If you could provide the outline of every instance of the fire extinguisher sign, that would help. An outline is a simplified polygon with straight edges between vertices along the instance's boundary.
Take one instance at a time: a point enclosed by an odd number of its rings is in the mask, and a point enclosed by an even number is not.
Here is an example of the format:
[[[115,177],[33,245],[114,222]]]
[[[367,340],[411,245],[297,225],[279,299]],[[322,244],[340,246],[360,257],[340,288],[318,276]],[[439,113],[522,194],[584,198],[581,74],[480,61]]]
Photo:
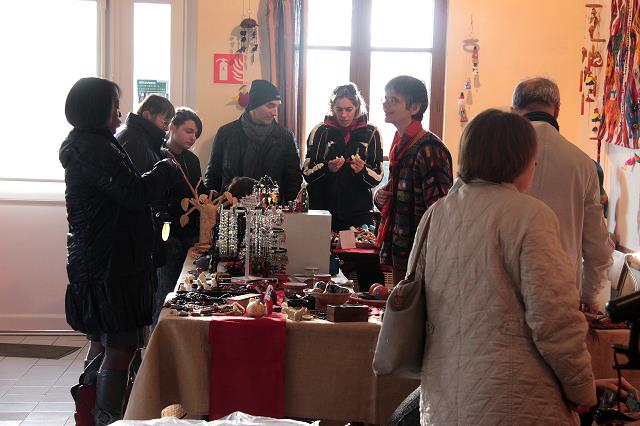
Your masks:
[[[244,80],[244,56],[241,54],[229,54],[213,53],[213,83],[232,84],[243,84]]]

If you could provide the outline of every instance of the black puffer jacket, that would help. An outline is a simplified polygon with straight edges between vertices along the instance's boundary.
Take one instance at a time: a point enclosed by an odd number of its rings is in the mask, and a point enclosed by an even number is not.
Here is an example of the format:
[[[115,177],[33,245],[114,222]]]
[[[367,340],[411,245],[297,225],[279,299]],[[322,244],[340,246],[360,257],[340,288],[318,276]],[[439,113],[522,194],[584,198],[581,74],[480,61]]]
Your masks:
[[[148,120],[134,113],[128,113],[126,120],[125,125],[116,135],[117,140],[127,153],[137,171],[141,174],[145,173],[151,170],[157,162],[164,158],[161,152],[166,133]],[[163,221],[155,215],[167,213],[167,206],[164,200],[155,202],[151,205],[154,217],[154,227],[153,250],[154,264],[156,267],[163,266],[166,262],[166,243],[160,238]]]
[[[275,124],[271,133],[262,143],[251,142],[243,131],[240,119],[220,127],[214,140],[211,155],[205,176],[205,184],[208,189],[220,191],[226,188],[233,178],[245,176],[258,180],[266,174],[278,182],[282,201],[287,202],[294,199],[299,191],[302,180],[299,155],[292,132],[280,125]]]
[[[63,143],[59,153],[60,162],[65,169],[66,190],[65,194],[69,229],[67,244],[68,251],[67,270],[69,281],[65,299],[67,320],[73,329],[86,333],[106,333],[128,330],[150,324],[154,286],[151,247],[152,228],[149,202],[163,195],[164,189],[172,185],[178,177],[176,168],[166,161],[159,163],[153,170],[141,177],[122,148],[108,130],[81,130],[73,129]]]
[[[128,113],[124,127],[117,133],[116,138],[125,150],[139,173],[144,173],[152,169],[156,163],[162,159],[161,150],[166,136],[165,132],[146,119],[134,113]]]

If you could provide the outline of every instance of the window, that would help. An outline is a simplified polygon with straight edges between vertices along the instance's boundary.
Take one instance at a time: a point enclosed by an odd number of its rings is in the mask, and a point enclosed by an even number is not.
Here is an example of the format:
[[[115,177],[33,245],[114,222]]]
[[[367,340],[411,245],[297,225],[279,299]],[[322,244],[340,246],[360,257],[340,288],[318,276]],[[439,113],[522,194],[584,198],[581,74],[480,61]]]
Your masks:
[[[446,0],[351,0],[309,0],[308,15],[306,89],[306,136],[317,123],[322,121],[329,108],[328,103],[331,92],[337,85],[350,81],[356,83],[367,102],[370,122],[379,128],[383,138],[385,155],[387,155],[396,128],[384,121],[381,100],[384,95],[384,86],[391,78],[402,74],[411,75],[424,81],[428,88],[430,104],[423,121],[425,126],[441,136],[442,130],[442,113],[444,86],[444,39],[446,20]]]
[[[123,93],[121,102],[123,115],[137,108],[137,80],[165,82],[172,101],[179,105],[186,104],[189,93],[183,64],[187,63],[183,46],[187,41],[192,27],[184,17],[193,19],[186,7],[195,0],[21,0],[0,2],[0,14],[6,18],[0,28],[0,44],[5,60],[0,70],[3,99],[0,105],[0,112],[5,121],[0,160],[0,192],[4,191],[9,183],[13,194],[19,193],[15,183],[58,182],[64,178],[63,170],[58,160],[58,149],[71,128],[64,117],[64,102],[69,89],[81,77],[100,76],[114,80],[121,86]],[[16,19],[27,15],[29,19]],[[191,67],[195,73],[195,60]]]

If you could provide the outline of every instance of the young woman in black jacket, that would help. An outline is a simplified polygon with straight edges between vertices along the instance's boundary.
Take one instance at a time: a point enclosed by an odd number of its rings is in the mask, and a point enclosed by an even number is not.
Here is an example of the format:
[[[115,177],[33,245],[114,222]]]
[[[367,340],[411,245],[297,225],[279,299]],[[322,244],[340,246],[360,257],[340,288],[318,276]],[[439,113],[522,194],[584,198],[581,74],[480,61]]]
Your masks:
[[[116,84],[108,80],[97,78],[83,78],[74,84],[66,98],[65,113],[68,122],[74,127],[60,147],[59,158],[65,170],[67,216],[69,229],[67,245],[68,250],[67,269],[69,281],[65,300],[67,321],[73,329],[85,333],[92,343],[86,360],[91,360],[104,353],[96,381],[96,405],[93,413],[96,426],[108,424],[121,418],[125,390],[130,362],[136,349],[142,345],[143,328],[151,323],[153,293],[152,228],[150,202],[162,197],[166,189],[178,180],[178,172],[172,160],[163,160],[143,176],[138,173],[127,155],[113,135],[120,122],[119,102],[120,90]]]

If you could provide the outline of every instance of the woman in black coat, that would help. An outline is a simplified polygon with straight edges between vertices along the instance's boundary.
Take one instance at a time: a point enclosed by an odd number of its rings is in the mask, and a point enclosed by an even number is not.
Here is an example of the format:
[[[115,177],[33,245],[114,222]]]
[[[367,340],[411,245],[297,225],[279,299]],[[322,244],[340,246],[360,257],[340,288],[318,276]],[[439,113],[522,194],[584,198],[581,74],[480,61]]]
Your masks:
[[[92,343],[86,360],[91,360],[104,353],[96,381],[96,406],[93,412],[96,425],[109,424],[122,417],[122,408],[130,363],[135,352],[142,344],[143,328],[151,323],[152,304],[155,284],[152,256],[152,228],[150,202],[163,197],[164,193],[178,178],[177,171],[171,160],[163,160],[141,178],[126,153],[113,136],[120,123],[119,101],[120,89],[114,82],[98,78],[82,78],[72,87],[66,99],[65,114],[68,122],[74,127],[60,148],[59,159],[65,170],[67,216],[69,229],[67,246],[68,250],[67,271],[69,279],[65,300],[67,321],[73,329],[85,333]]]

